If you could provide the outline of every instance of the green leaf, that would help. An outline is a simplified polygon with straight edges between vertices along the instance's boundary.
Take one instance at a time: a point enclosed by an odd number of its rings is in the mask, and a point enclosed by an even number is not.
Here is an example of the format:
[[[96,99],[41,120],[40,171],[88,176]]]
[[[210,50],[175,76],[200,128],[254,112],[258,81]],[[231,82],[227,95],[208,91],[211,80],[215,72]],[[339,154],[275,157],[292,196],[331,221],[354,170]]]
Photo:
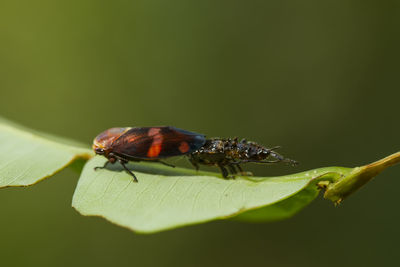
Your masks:
[[[291,217],[312,202],[319,194],[319,188],[313,183],[305,187],[300,191],[296,193],[290,197],[283,200],[279,201],[274,204],[268,205],[264,207],[251,210],[241,213],[231,219],[242,221],[255,222],[263,222],[276,221],[286,219]]]
[[[325,189],[324,197],[338,204],[373,178],[386,168],[400,162],[400,152],[368,165],[354,168],[336,167],[321,168],[300,173],[278,177],[238,177],[234,180],[224,180],[217,173],[203,172],[179,168],[172,168],[152,163],[138,163],[129,165],[139,179],[139,183],[134,183],[132,177],[117,164],[108,169],[94,171],[94,167],[103,165],[106,160],[104,157],[93,157],[93,152],[77,142],[28,129],[0,118],[0,187],[31,185],[54,174],[67,166],[82,173],[73,198],[73,206],[83,215],[101,216],[117,224],[138,232],[150,233],[186,225],[226,218],[243,221],[264,222],[289,218],[306,206],[316,197],[321,189]]]
[[[129,175],[116,166],[111,169],[106,169],[94,171],[94,167],[103,165],[106,160],[101,157],[95,157],[88,162],[83,171],[73,198],[73,206],[83,215],[101,216],[114,223],[138,232],[147,233],[155,232],[185,225],[227,218],[250,221],[267,221],[278,220],[290,217],[311,202],[318,194],[320,188],[327,188],[325,196],[337,203],[356,190],[363,184],[385,168],[400,161],[400,152],[376,163],[357,168],[331,167],[317,169],[287,176],[263,178],[250,178],[238,177],[234,180],[226,180],[207,173],[198,173],[185,169],[167,169],[167,167],[149,163],[131,164],[130,167],[138,177],[139,183],[134,183]]]
[[[62,138],[56,137],[25,128],[0,117],[0,187],[17,186],[26,186],[34,184],[44,179],[53,175],[78,159],[88,159],[93,156],[91,151],[82,147],[79,143]]]

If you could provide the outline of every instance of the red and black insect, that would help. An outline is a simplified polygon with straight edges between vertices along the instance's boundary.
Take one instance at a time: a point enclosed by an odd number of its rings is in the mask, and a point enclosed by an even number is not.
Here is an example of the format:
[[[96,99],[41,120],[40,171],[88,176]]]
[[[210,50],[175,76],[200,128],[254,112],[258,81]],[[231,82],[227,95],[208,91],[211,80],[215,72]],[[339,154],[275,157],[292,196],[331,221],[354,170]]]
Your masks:
[[[244,163],[267,163],[265,164],[283,162],[293,165],[299,164],[293,160],[285,158],[281,155],[274,151],[280,147],[267,148],[256,143],[243,139],[239,142],[237,138],[231,139],[226,139],[214,138],[212,139],[207,139],[203,146],[189,154],[188,155],[190,161],[197,170],[199,169],[199,164],[214,166],[219,167],[224,178],[228,178],[228,173],[227,166],[233,176],[238,173],[237,168],[242,175],[248,175],[249,173],[245,173],[240,165]]]
[[[112,128],[107,130],[100,134],[94,139],[93,148],[96,154],[105,156],[108,160],[103,167],[96,167],[95,170],[105,168],[109,163],[114,164],[117,160],[123,167],[134,179],[137,183],[137,177],[124,165],[130,161],[145,161],[158,162],[173,167],[175,167],[160,160],[169,157],[189,154],[199,149],[205,144],[206,140],[204,135],[168,126],[162,127]]]

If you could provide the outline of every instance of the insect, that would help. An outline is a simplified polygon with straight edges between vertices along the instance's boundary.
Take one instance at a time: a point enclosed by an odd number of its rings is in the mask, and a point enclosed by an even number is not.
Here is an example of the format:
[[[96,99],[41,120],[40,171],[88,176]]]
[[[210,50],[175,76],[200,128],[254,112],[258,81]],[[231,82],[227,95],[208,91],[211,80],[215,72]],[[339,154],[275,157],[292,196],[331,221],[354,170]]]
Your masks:
[[[188,154],[189,159],[193,166],[198,170],[200,164],[219,167],[224,178],[228,178],[228,172],[227,168],[229,169],[232,175],[238,174],[238,169],[242,175],[248,175],[249,173],[244,172],[240,164],[253,162],[254,163],[272,163],[285,162],[294,165],[298,164],[296,161],[285,158],[276,152],[274,151],[280,147],[267,148],[256,143],[243,139],[239,142],[237,138],[229,139],[214,138],[212,139],[207,139],[204,145],[198,149]]]
[[[205,144],[206,140],[204,135],[168,126],[161,127],[139,127],[133,128],[129,127],[121,128],[111,128],[101,133],[94,139],[93,148],[96,154],[103,155],[108,159],[102,167],[95,167],[95,170],[106,168],[109,163],[113,164],[118,161],[122,166],[133,178],[136,183],[138,181],[134,173],[127,168],[125,164],[131,161],[145,161],[158,162],[173,167],[174,166],[164,162],[161,159],[174,156],[184,155],[200,149]]]

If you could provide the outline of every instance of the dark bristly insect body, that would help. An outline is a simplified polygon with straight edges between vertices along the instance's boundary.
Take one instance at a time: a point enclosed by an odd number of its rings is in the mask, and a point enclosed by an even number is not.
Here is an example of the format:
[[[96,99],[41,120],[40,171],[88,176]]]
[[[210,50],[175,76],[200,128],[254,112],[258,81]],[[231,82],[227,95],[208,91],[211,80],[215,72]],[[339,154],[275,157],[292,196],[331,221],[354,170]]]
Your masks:
[[[244,175],[249,174],[244,172],[240,165],[244,163],[273,163],[284,162],[293,165],[299,164],[293,160],[285,158],[276,152],[274,151],[280,147],[267,148],[256,143],[244,139],[239,142],[237,138],[229,139],[212,138],[214,139],[207,139],[204,145],[200,148],[188,155],[190,161],[194,167],[198,170],[200,164],[219,167],[224,178],[228,177],[227,167],[232,174],[233,175],[237,174],[237,168],[243,176]]]
[[[96,154],[105,156],[108,160],[103,167],[96,167],[95,170],[105,168],[109,163],[114,164],[117,160],[123,167],[133,178],[137,182],[136,176],[124,165],[130,161],[145,161],[158,162],[173,167],[175,167],[160,160],[162,159],[174,156],[186,155],[201,148],[205,144],[206,140],[204,135],[168,126],[160,127],[140,127],[132,128],[128,127],[122,128],[111,128],[98,135],[94,140],[93,144],[93,148]]]

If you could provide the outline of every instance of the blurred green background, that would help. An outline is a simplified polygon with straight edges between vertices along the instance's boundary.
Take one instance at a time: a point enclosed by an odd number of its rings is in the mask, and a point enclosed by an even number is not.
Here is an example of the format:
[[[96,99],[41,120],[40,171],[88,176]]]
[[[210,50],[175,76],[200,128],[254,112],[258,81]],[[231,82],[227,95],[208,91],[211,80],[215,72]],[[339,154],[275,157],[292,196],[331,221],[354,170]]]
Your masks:
[[[82,141],[90,145],[93,137],[103,130],[113,126],[139,126],[170,125],[219,137],[240,136],[270,146],[281,145],[283,154],[302,162],[296,169],[285,166],[245,166],[259,175],[277,175],[325,166],[355,166],[367,163],[399,150],[399,89],[400,1],[145,1],[75,1],[17,1],[3,0],[0,4],[0,115],[36,129]],[[398,166],[388,170],[336,208],[330,202],[319,199],[296,216],[286,221],[266,224],[250,224],[228,221],[218,221],[150,235],[138,235],[98,218],[80,216],[69,206],[79,175],[68,169],[33,187],[0,189],[0,244],[1,266],[323,266],[389,266],[398,261],[399,215],[398,194],[400,183],[400,170]],[[187,166],[186,160],[172,159],[175,164]]]

